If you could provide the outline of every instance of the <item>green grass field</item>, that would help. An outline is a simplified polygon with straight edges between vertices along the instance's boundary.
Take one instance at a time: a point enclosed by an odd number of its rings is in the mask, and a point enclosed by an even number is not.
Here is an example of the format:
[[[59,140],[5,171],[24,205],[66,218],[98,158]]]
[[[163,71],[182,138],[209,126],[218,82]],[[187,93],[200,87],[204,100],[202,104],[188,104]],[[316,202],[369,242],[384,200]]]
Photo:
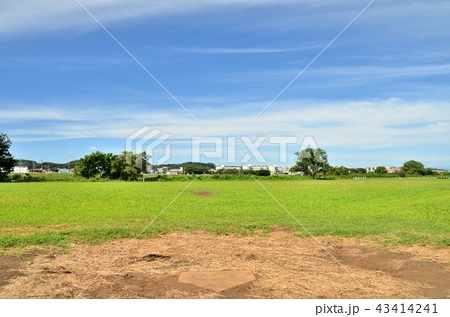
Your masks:
[[[422,244],[445,247],[450,245],[450,180],[426,179],[391,179],[335,180],[326,181],[294,179],[278,180],[238,180],[218,181],[196,180],[191,184],[187,182],[65,182],[17,183],[0,183],[0,250],[38,245],[55,245],[64,247],[72,243],[98,243],[118,238],[135,237],[159,214],[164,210],[161,215],[141,236],[146,237],[173,231],[200,230],[222,234],[232,233],[245,234],[266,234],[276,227],[292,228],[295,234],[308,236],[302,229],[287,213],[260,185],[261,184],[311,233],[316,236],[329,235],[352,237],[373,236],[377,242],[391,244]],[[199,196],[192,193],[201,190],[213,192],[212,196]],[[177,199],[173,201],[187,185],[188,187]]]

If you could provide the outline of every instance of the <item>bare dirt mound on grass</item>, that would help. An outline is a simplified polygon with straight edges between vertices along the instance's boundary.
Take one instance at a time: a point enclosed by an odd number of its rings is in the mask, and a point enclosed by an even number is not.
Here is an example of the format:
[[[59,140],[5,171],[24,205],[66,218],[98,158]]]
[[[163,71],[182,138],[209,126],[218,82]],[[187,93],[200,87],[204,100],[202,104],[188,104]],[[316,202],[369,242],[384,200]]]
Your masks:
[[[214,193],[213,192],[205,190],[200,190],[196,191],[193,191],[192,194],[199,196],[208,197],[206,196],[210,196]]]
[[[318,238],[327,249],[350,272],[352,276],[312,239],[295,237],[292,233],[277,231],[267,237],[255,236],[248,237],[220,236],[204,233],[171,233],[155,239],[141,240],[118,240],[104,245],[86,246],[74,246],[68,254],[38,255],[16,267],[14,258],[0,258],[0,263],[8,263],[9,271],[17,271],[0,286],[0,298],[372,298],[450,298],[450,286],[445,282],[450,280],[450,250],[427,247],[404,247],[388,250],[363,239],[349,239],[329,237]],[[183,272],[206,272],[218,286],[211,288],[201,283],[187,284]],[[232,288],[221,288],[220,279],[229,276],[224,272],[243,272],[249,278],[242,284],[226,283]]]

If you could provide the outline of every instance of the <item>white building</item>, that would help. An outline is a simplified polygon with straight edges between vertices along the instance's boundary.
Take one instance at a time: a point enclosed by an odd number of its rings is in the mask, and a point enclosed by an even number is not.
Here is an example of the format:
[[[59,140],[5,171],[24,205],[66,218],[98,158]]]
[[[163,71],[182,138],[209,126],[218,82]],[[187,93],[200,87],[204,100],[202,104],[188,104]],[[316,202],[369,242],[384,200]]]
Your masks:
[[[165,174],[170,175],[176,175],[183,174],[183,168],[181,165],[181,167],[177,169],[173,168],[175,169],[167,169]]]
[[[229,166],[221,165],[216,167],[215,171],[222,170],[237,170],[239,171],[243,169],[242,166]]]
[[[28,173],[29,171],[27,166],[14,166],[13,171],[13,173]]]
[[[262,165],[258,166],[252,166],[252,170],[254,171],[265,170],[269,170],[268,166]]]
[[[278,173],[281,174],[289,174],[290,167],[289,166],[285,166],[283,167],[277,167]]]

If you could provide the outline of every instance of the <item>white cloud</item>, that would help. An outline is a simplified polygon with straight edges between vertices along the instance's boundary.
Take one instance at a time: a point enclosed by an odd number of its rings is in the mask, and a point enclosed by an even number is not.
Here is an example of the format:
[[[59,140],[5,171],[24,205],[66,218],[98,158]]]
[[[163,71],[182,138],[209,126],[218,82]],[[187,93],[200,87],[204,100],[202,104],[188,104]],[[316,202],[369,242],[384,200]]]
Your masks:
[[[2,109],[2,113],[0,119],[0,123],[9,124],[18,122],[35,121],[42,121],[46,120],[51,121],[75,121],[82,120],[87,116],[81,112],[70,112],[57,107],[51,107],[43,105],[31,105],[17,104],[14,108],[9,106],[10,109],[5,109],[6,107]]]
[[[237,48],[215,47],[207,47],[185,48],[174,48],[174,50],[182,52],[191,53],[216,54],[260,54],[281,53],[299,51],[317,48],[317,46],[310,46],[302,48],[286,48],[282,49],[270,48]]]
[[[59,31],[72,28],[84,31],[98,27],[75,0],[67,1],[42,0],[38,1],[29,0],[3,1],[0,5],[0,37],[9,36],[21,33],[26,33],[40,31]],[[88,10],[103,23],[117,22],[125,20],[157,16],[165,16],[175,14],[200,11],[209,8],[215,8],[225,6],[242,6],[246,7],[254,5],[289,3],[295,2],[291,0],[250,0],[243,2],[239,0],[194,0],[190,1],[178,0],[169,1],[163,0],[154,0],[150,2],[145,0],[128,1],[116,0],[77,0]],[[307,0],[303,2],[312,2]]]
[[[394,65],[388,66],[337,66],[322,66],[318,61],[313,67],[309,68],[303,76],[299,77],[298,81],[305,77],[309,78],[307,82],[302,82],[302,86],[308,85],[309,80],[313,83],[315,89],[322,87],[326,87],[351,86],[374,83],[391,79],[400,79],[404,78],[409,79],[417,77],[446,75],[450,74],[450,64],[446,63],[431,65],[426,64],[410,66],[398,66]],[[256,71],[236,72],[223,73],[218,77],[214,78],[214,82],[225,83],[247,83],[272,82],[293,79],[303,68],[299,65],[295,66],[291,65],[290,70],[264,69]],[[425,85],[421,81],[420,85]]]
[[[68,123],[63,111],[55,114],[49,123],[47,115],[36,119],[35,113],[29,113],[29,119],[35,118],[35,125],[22,125],[23,128],[11,129],[10,133],[15,142],[26,141],[104,137],[124,139],[142,126],[147,125],[168,133],[180,144],[190,142],[190,137],[233,136],[297,136],[300,141],[307,135],[312,135],[321,146],[333,146],[360,149],[388,148],[401,146],[450,145],[450,124],[442,118],[450,118],[450,103],[416,102],[406,102],[395,98],[386,100],[374,101],[340,102],[294,101],[282,103],[275,109],[271,109],[262,115],[254,124],[249,124],[257,111],[249,113],[249,109],[257,109],[255,104],[235,104],[233,108],[212,113],[201,110],[193,113],[199,120],[198,125],[180,110],[175,112],[149,112],[143,109],[130,111],[112,112],[100,107],[93,107],[89,114],[76,116]],[[16,115],[9,113],[9,117],[16,118],[14,122],[27,111],[22,110]],[[47,123],[40,126],[40,120]]]
[[[429,124],[428,123],[428,127],[446,127],[450,126],[450,121],[445,122],[441,121],[438,122]]]
[[[317,23],[322,19],[326,20],[327,24],[338,22],[336,26],[353,17],[369,2],[357,3],[352,0],[342,0],[338,2],[334,0],[317,1],[313,0],[209,0],[169,0],[136,0],[132,1],[114,0],[73,0],[65,1],[43,0],[23,0],[19,1],[0,1],[0,38],[12,36],[22,33],[49,32],[73,29],[82,32],[99,28],[77,2],[78,1],[97,18],[103,23],[108,24],[131,20],[200,12],[211,10],[219,11],[225,8],[236,9],[241,8],[245,9],[258,7],[273,8],[277,9],[284,5],[288,5],[298,7],[303,5],[305,14],[300,20],[296,11],[283,15],[282,19],[276,17],[272,20],[267,19],[262,23],[251,23],[248,27],[260,28],[268,26],[275,22],[280,28],[288,30],[298,25],[306,27],[322,27],[322,23]],[[375,23],[378,27],[389,27],[389,25],[381,25],[379,19],[393,16],[397,20],[402,22],[400,26],[410,29],[418,26],[410,24],[411,13],[426,13],[424,19],[428,19],[430,14],[439,14],[445,17],[446,10],[449,6],[448,1],[443,0],[430,2],[426,0],[411,1],[407,0],[390,3],[376,1],[365,14],[361,22]],[[431,21],[439,25],[439,18]]]
[[[78,1],[107,27],[114,23],[149,18],[162,17],[180,14],[201,13],[213,10],[220,12],[224,9],[249,9],[266,8],[271,13],[283,6],[300,7],[304,8],[300,19],[298,15],[298,11],[287,8],[281,17],[273,14],[266,15],[263,23],[239,21],[248,28],[264,28],[270,31],[275,24],[278,30],[291,31],[299,26],[307,30],[313,28],[320,29],[327,26],[332,26],[337,31],[344,26],[341,24],[350,21],[368,2],[362,3],[349,0],[336,1],[332,0],[317,1],[311,0],[211,0],[174,0],[170,1],[162,0],[136,0],[132,1],[112,0],[73,0],[65,1],[43,0],[22,0],[20,1],[0,1],[0,38],[13,37],[22,34],[33,34],[37,32],[49,32],[73,30],[77,32],[85,32],[100,28],[76,1]],[[436,30],[433,35],[439,36],[446,25],[445,20],[450,4],[445,0],[438,0],[434,1],[420,0],[414,1],[405,0],[392,2],[376,1],[356,24],[361,25],[371,25],[388,32],[394,36],[408,34],[412,37],[417,36],[424,36],[422,22],[426,22],[428,27],[426,36],[430,36],[430,30]],[[258,51],[243,50],[242,52],[253,53]],[[392,28],[393,19],[398,23]],[[227,53],[225,48],[221,53]],[[446,33],[442,34],[445,40]],[[215,51],[219,52],[220,48]]]

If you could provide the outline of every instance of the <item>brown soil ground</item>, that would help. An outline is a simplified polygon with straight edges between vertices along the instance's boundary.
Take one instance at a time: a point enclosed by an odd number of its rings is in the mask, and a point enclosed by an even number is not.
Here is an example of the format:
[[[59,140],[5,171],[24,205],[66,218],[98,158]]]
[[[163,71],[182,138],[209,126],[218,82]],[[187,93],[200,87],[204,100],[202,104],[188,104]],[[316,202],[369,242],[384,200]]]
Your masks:
[[[313,239],[295,237],[290,232],[279,230],[268,236],[237,237],[232,235],[220,236],[204,233],[171,233],[155,239],[135,240],[117,240],[107,244],[90,246],[73,246],[70,253],[61,254],[49,251],[25,258],[15,257],[0,257],[0,298],[397,298],[450,298],[450,249],[437,249],[430,247],[399,247],[387,249],[373,243],[368,239],[350,239],[331,237],[317,238],[327,251],[320,247]],[[224,291],[218,292],[177,282],[180,272],[199,271],[221,271],[225,270],[244,270],[252,272],[256,277],[255,281]]]
[[[200,190],[192,192],[192,194],[199,196],[210,196],[214,193],[213,192],[205,190]]]

